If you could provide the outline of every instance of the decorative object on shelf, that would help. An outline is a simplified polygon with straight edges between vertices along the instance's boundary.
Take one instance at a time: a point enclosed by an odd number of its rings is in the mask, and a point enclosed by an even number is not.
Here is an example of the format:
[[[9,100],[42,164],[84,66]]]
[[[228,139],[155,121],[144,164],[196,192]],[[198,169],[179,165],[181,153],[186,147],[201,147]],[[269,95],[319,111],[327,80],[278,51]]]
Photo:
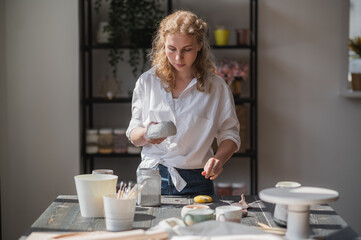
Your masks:
[[[246,105],[237,105],[236,108],[236,112],[238,120],[240,124],[240,130],[239,134],[241,139],[241,144],[240,148],[238,152],[241,153],[245,153],[247,150],[249,142],[248,139],[248,131],[249,127],[248,120],[248,110]]]
[[[164,17],[164,12],[161,7],[161,0],[155,0],[151,1],[147,0],[130,1],[126,0],[105,0],[110,1],[109,18],[109,24],[105,29],[109,34],[109,43],[111,47],[109,54],[109,62],[113,69],[113,75],[117,76],[117,65],[120,61],[124,61],[123,55],[124,51],[119,49],[125,45],[123,39],[129,39],[129,57],[128,62],[132,69],[133,76],[136,78],[139,72],[143,72],[147,61],[147,52],[146,47],[151,47],[152,37],[157,24]],[[98,13],[100,9],[102,0],[95,0],[95,11]],[[142,62],[141,68],[138,68]]]
[[[107,25],[108,27],[108,22],[101,22],[100,21],[99,26],[97,33],[97,43],[104,44],[109,42],[109,32],[106,31]]]
[[[86,132],[86,153],[89,154],[94,154],[98,153],[98,130],[96,129],[87,129]]]
[[[232,194],[232,184],[227,182],[218,182],[216,185],[216,192],[218,196],[231,196]]]
[[[352,52],[350,60],[350,66],[349,66],[351,74],[351,81],[352,89],[355,91],[361,91],[361,36],[357,36],[354,38],[349,40],[348,46],[349,48]]]
[[[218,62],[217,63],[217,74],[223,78],[231,88],[233,95],[238,96],[240,96],[242,92],[242,84],[241,86],[242,81],[244,81],[248,80],[249,72],[249,68],[248,64],[244,63],[240,63],[235,60],[223,59]]]
[[[231,86],[231,90],[234,96],[240,96],[242,92],[242,87],[241,83],[243,79],[244,78],[239,77],[235,77],[231,83],[230,88]]]
[[[92,174],[108,174],[113,175],[114,173],[115,172],[111,169],[94,169],[92,172]]]
[[[128,138],[126,136],[126,129],[114,129],[113,133],[114,135],[114,153],[127,153],[128,142]]]
[[[224,46],[228,45],[229,35],[230,34],[229,30],[225,29],[224,26],[218,25],[216,25],[216,30],[214,30],[215,42],[217,46]]]
[[[104,154],[109,154],[113,152],[113,138],[112,129],[100,129],[99,132],[98,145],[99,149],[99,153]]]
[[[235,30],[236,32],[236,41],[237,45],[241,46],[242,45],[248,45],[249,43],[249,29],[241,28],[239,28]]]
[[[232,196],[241,196],[242,194],[246,195],[247,193],[247,187],[245,183],[243,182],[233,182],[232,185]]]
[[[353,90],[356,91],[361,91],[361,73],[351,73],[352,85],[351,85]]]
[[[100,84],[100,88],[99,92],[100,96],[105,97],[106,97],[110,100],[117,96],[121,93],[121,82],[119,79],[117,82],[116,77],[107,75],[101,80]]]

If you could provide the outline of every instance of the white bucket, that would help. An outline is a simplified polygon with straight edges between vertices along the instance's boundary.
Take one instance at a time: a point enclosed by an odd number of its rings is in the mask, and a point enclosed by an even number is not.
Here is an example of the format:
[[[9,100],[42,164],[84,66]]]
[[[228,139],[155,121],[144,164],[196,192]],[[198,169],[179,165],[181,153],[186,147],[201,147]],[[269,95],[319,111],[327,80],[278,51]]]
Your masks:
[[[104,217],[103,195],[111,194],[116,193],[116,185],[118,176],[114,175],[104,174],[86,174],[82,175],[78,175],[74,177],[79,201],[80,209],[82,217]]]

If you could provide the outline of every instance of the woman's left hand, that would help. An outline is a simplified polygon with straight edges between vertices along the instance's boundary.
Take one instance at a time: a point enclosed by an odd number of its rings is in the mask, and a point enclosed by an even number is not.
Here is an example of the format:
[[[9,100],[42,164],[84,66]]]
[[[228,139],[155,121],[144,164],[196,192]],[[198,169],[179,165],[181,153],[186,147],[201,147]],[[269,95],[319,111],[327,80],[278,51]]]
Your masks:
[[[220,160],[216,158],[210,158],[204,167],[204,171],[202,173],[203,177],[204,175],[207,180],[210,176],[210,180],[214,180],[215,179],[220,175],[223,170],[223,162]]]

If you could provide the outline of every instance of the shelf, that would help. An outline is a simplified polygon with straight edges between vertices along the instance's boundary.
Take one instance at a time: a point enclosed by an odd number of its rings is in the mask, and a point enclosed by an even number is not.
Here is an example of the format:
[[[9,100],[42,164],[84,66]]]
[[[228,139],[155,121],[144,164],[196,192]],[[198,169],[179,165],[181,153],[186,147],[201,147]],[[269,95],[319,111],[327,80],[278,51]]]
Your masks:
[[[214,49],[248,49],[255,50],[253,49],[255,48],[250,45],[227,45],[225,46],[211,45],[211,48]],[[93,45],[85,45],[85,51],[89,51],[95,49],[111,49],[111,48],[110,44],[97,44]],[[120,49],[138,48],[145,49],[151,48],[151,46],[137,47],[132,47],[127,45],[123,45],[118,47]]]
[[[240,98],[234,98],[235,104],[238,105],[244,104],[247,103],[253,104],[255,103],[255,99],[251,98],[248,98],[242,97]]]
[[[123,158],[136,157],[140,157],[140,154],[118,153],[105,154],[101,154],[97,153],[99,154],[85,154],[85,157],[90,158]],[[231,157],[242,157],[246,158],[247,157],[251,157],[255,156],[254,152],[246,152],[244,153],[236,153]]]
[[[102,154],[98,153],[99,154],[85,154],[85,157],[90,158],[94,157],[95,158],[124,158],[135,157],[139,157],[142,155],[138,154],[121,153]]]
[[[102,104],[121,103],[131,103],[132,101],[132,97],[124,97],[114,98],[110,100],[108,98],[102,97],[96,97],[88,99],[85,100],[85,104],[89,105],[90,104]],[[251,98],[238,98],[238,97],[234,99],[236,105],[239,105],[247,103],[251,103],[251,104],[255,103],[255,99]]]
[[[248,151],[244,153],[234,153],[232,157],[242,157],[246,158],[247,157],[254,157],[255,155],[255,153],[253,152]]]
[[[96,44],[94,45],[85,45],[85,50],[88,51],[92,50],[93,49],[110,49],[112,48],[110,44]],[[152,47],[150,46],[138,47],[134,47],[127,45],[121,45],[123,46],[119,46],[118,49],[129,49],[134,48],[147,49]]]
[[[101,125],[97,117],[99,113],[99,109],[104,108],[108,112],[111,110],[106,108],[105,104],[111,104],[115,107],[120,106],[117,104],[127,104],[123,107],[131,107],[132,97],[125,93],[120,96],[109,100],[106,96],[102,97],[94,96],[94,82],[100,80],[95,80],[94,75],[94,70],[100,67],[93,60],[97,54],[94,53],[109,52],[113,47],[108,43],[99,44],[93,39],[94,35],[92,27],[94,18],[92,17],[93,5],[92,0],[80,1],[80,39],[81,61],[81,84],[82,88],[81,97],[81,119],[82,123],[81,142],[81,152],[83,173],[91,173],[95,165],[95,161],[112,161],[110,160],[120,161],[141,160],[141,154],[131,154],[127,153],[121,154],[114,153],[110,154],[88,154],[85,152],[86,148],[86,129],[94,128],[94,126]],[[242,55],[247,54],[249,59],[249,89],[242,95],[234,96],[234,102],[236,106],[246,104],[249,131],[249,136],[247,136],[247,141],[251,149],[243,153],[236,153],[231,156],[236,161],[250,161],[250,171],[249,173],[251,194],[257,194],[258,177],[257,130],[257,101],[257,80],[258,24],[258,0],[249,0],[249,29],[252,36],[249,38],[250,42],[246,45],[236,45],[236,43],[231,45],[221,46],[213,44],[210,46],[213,51],[233,55]],[[147,50],[151,48],[152,43],[150,42],[140,46],[130,46],[130,44],[121,44],[117,47],[120,51],[133,50]],[[168,13],[173,12],[172,4],[173,0],[167,0]],[[352,97],[360,96],[352,93]],[[243,21],[238,24],[244,24]]]
[[[346,90],[342,90],[340,93],[341,96],[348,98],[361,98],[361,91],[354,91],[350,89],[344,89]]]
[[[216,49],[255,49],[253,48],[249,45],[229,45],[223,46],[211,45],[211,48]]]
[[[131,103],[132,101],[132,97],[122,97],[110,99],[103,97],[93,97],[95,98],[90,98],[85,100],[85,104],[103,103],[107,104],[108,103]]]

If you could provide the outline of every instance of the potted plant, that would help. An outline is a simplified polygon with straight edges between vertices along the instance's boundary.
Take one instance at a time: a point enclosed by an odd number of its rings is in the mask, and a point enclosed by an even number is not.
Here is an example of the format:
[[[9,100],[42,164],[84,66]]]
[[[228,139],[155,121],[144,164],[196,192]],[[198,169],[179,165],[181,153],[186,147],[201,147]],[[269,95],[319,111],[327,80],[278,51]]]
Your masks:
[[[113,76],[116,77],[117,71],[117,65],[120,61],[124,61],[124,52],[122,49],[126,45],[129,49],[129,57],[128,62],[132,69],[133,76],[136,78],[139,72],[143,72],[147,59],[147,49],[151,47],[152,37],[158,23],[164,17],[164,12],[161,7],[161,2],[164,0],[104,0],[106,1],[110,1],[108,25],[104,29],[104,31],[109,33],[109,43],[110,47],[109,58],[109,63],[112,67]],[[95,0],[95,11],[98,13],[101,7],[103,0]]]
[[[349,44],[348,42],[349,49],[354,53],[350,56],[352,57],[350,61],[350,68],[352,79],[352,89],[356,91],[361,91],[361,36],[356,36],[355,38],[351,39],[349,39]]]

